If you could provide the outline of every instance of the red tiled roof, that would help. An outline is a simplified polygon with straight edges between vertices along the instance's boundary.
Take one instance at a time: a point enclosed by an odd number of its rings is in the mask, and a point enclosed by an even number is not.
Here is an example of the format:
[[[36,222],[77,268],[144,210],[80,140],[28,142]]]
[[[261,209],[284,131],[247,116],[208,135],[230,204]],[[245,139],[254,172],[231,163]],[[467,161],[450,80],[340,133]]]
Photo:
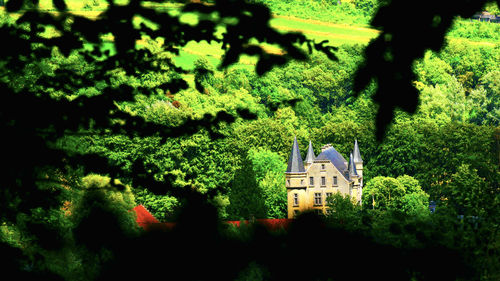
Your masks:
[[[161,230],[169,229],[173,228],[175,224],[173,223],[162,223],[155,218],[143,205],[139,205],[135,207],[132,210],[136,212],[137,216],[136,220],[137,224],[145,230],[150,230],[154,229]]]
[[[137,216],[136,223],[145,230],[158,229],[170,229],[174,227],[176,223],[162,223],[157,220],[144,206],[139,205],[132,209],[136,212]],[[263,226],[270,231],[274,231],[282,229],[287,229],[292,220],[290,219],[258,219],[254,222]],[[243,221],[226,221],[226,223],[234,225],[240,227],[241,223],[249,224],[248,220]]]
[[[148,225],[155,223],[159,223],[159,222],[144,206],[140,205],[137,206],[132,209],[136,212],[137,216],[136,222],[142,227],[144,228]]]
[[[270,231],[274,231],[282,229],[287,229],[292,220],[290,219],[258,219],[254,222],[263,226],[268,230]],[[250,222],[247,220],[243,221],[226,221],[226,223],[234,225],[238,227],[244,222],[247,226]]]

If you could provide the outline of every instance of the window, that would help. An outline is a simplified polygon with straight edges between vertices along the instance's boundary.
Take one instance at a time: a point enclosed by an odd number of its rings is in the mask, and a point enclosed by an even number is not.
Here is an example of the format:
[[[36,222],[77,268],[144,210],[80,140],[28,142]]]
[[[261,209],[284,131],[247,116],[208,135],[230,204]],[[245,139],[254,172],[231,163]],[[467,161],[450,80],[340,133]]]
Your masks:
[[[331,192],[327,192],[325,195],[327,196],[325,196],[326,198],[327,199],[332,196],[332,193]]]
[[[333,185],[337,185],[338,184],[337,181],[337,176],[334,176],[333,179]]]
[[[320,193],[315,193],[314,196],[314,205],[322,205],[322,194]]]
[[[304,180],[302,178],[300,184],[302,187],[304,184]]]
[[[290,180],[287,180],[287,185],[290,186]]]
[[[297,193],[294,193],[294,199],[293,197],[294,206],[298,206],[299,204],[299,197]]]
[[[325,164],[321,164],[321,169],[324,170],[325,170]]]
[[[321,186],[326,186],[326,177],[321,177]]]
[[[313,186],[314,184],[314,179],[315,178],[311,177],[308,179],[310,180],[310,184],[308,185]]]

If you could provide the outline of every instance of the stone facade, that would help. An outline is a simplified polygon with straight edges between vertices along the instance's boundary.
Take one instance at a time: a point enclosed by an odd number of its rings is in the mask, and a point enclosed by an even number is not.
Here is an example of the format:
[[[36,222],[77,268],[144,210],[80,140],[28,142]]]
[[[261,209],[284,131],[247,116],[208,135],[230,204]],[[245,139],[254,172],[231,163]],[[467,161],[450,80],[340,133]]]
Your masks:
[[[322,147],[322,151],[316,158],[310,141],[306,159],[302,160],[296,139],[295,137],[290,156],[286,173],[286,184],[288,200],[288,218],[292,218],[301,212],[308,211],[314,211],[320,214],[327,213],[327,197],[336,192],[349,195],[360,203],[361,199],[363,183],[363,161],[361,158],[357,141],[355,141],[354,148],[349,158],[349,162],[329,144]]]

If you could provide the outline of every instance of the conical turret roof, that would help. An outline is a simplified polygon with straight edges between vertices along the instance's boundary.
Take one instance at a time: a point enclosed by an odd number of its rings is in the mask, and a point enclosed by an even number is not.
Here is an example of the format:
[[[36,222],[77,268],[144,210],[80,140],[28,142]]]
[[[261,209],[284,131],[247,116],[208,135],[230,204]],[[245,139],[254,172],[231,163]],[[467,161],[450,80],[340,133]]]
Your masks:
[[[354,148],[353,152],[354,162],[358,163],[363,162],[362,158],[361,157],[358,145],[357,138],[355,141]]]
[[[313,150],[312,143],[310,140],[309,145],[306,157],[305,162],[309,164],[313,163],[313,162],[315,159],[314,151]]]
[[[288,162],[287,173],[298,173],[305,172],[303,161],[301,157],[299,148],[298,143],[296,138],[295,136],[292,148]]]
[[[354,159],[352,151],[350,154],[348,170],[349,170],[349,176],[356,176],[358,175],[357,172],[354,162]]]

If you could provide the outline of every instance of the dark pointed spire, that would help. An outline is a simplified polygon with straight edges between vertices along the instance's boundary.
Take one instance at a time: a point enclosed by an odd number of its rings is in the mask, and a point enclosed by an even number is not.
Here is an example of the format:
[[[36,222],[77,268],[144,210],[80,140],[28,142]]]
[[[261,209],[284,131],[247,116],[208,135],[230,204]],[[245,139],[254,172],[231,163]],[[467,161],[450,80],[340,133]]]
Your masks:
[[[357,139],[355,139],[354,149],[353,154],[354,158],[354,162],[359,163],[361,162],[362,164],[363,161],[361,157],[358,145]]]
[[[295,136],[294,140],[291,153],[288,162],[287,173],[296,173],[305,172],[303,161],[301,157],[299,148],[298,143],[296,138]]]
[[[315,159],[314,151],[313,150],[312,143],[310,140],[309,145],[306,157],[305,162],[309,164],[313,163],[313,162]]]
[[[350,177],[351,176],[356,176],[358,175],[357,172],[354,161],[353,153],[351,151],[349,159],[349,163],[348,168]]]

